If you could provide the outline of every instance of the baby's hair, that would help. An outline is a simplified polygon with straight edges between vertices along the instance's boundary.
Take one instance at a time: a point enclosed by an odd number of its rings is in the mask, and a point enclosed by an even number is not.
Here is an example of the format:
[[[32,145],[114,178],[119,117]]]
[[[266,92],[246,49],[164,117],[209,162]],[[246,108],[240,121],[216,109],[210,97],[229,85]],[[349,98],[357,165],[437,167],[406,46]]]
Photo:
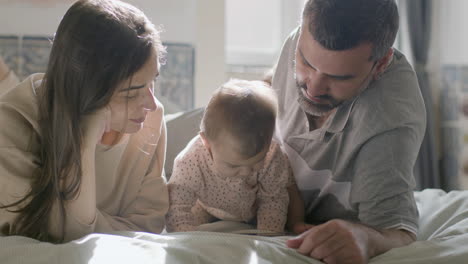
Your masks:
[[[250,81],[235,79],[231,79],[216,90],[212,96],[205,110],[203,118],[201,122],[201,130],[209,141],[213,142],[217,140],[221,132],[225,131],[239,143],[239,148],[240,154],[246,157],[252,157],[266,148],[270,143],[274,132],[277,109],[277,98],[274,90],[269,87],[267,83],[260,81]]]

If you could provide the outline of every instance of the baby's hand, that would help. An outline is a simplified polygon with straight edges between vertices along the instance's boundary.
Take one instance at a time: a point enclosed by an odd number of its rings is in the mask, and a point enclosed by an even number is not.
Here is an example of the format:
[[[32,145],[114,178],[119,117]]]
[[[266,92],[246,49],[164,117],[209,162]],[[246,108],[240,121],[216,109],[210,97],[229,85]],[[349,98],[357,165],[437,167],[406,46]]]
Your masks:
[[[290,227],[291,230],[289,230],[295,234],[300,234],[308,230],[313,227],[314,227],[314,225],[308,224],[304,222],[297,222],[293,224]]]

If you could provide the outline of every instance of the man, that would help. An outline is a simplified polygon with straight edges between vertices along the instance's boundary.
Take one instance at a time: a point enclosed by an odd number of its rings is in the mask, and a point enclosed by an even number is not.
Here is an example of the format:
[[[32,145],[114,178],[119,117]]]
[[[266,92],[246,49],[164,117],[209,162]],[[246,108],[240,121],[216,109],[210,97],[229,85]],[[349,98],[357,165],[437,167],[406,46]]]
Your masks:
[[[392,48],[398,28],[398,12],[394,0],[308,0],[304,8],[301,26],[291,34],[285,43],[273,79],[273,87],[277,90],[279,98],[279,108],[277,137],[282,144],[291,162],[299,189],[305,204],[305,223],[300,236],[287,242],[288,246],[326,263],[366,263],[371,258],[396,247],[407,245],[416,239],[418,224],[418,213],[413,194],[414,181],[413,168],[425,130],[425,109],[415,73],[403,55]]]

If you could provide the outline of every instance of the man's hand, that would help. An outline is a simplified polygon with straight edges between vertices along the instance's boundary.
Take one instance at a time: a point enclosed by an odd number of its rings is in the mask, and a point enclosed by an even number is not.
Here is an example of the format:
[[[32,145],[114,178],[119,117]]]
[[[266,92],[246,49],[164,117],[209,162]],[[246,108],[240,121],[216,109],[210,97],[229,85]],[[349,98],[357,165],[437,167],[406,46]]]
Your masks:
[[[369,237],[367,233],[362,227],[352,223],[341,220],[332,220],[324,224],[313,227],[298,237],[287,241],[287,247],[296,248],[300,253],[322,261],[326,263],[351,263],[356,264],[363,263],[367,263],[369,256]]]
[[[414,236],[407,232],[402,230],[387,230],[380,232],[364,225],[349,222],[342,220],[332,220],[323,224],[313,227],[296,238],[287,241],[287,247],[294,248],[300,253],[330,264],[335,263],[351,263],[356,264],[363,263],[367,263],[369,259],[376,255],[384,253],[392,248],[406,245],[414,241]]]

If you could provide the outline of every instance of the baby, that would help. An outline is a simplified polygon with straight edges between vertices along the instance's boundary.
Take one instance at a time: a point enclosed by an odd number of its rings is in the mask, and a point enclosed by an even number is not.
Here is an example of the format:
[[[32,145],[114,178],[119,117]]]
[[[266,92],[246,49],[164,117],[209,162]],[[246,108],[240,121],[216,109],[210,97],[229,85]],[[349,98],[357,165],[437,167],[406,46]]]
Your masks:
[[[278,232],[284,231],[287,216],[289,199],[288,187],[295,185],[288,159],[276,142],[271,140],[274,132],[277,107],[276,94],[266,83],[259,81],[231,80],[215,91],[206,108],[201,124],[201,131],[175,159],[173,173],[168,183],[170,199],[170,207],[166,219],[167,231],[195,231],[199,225],[219,220],[226,220],[252,223],[256,221],[257,229]]]

